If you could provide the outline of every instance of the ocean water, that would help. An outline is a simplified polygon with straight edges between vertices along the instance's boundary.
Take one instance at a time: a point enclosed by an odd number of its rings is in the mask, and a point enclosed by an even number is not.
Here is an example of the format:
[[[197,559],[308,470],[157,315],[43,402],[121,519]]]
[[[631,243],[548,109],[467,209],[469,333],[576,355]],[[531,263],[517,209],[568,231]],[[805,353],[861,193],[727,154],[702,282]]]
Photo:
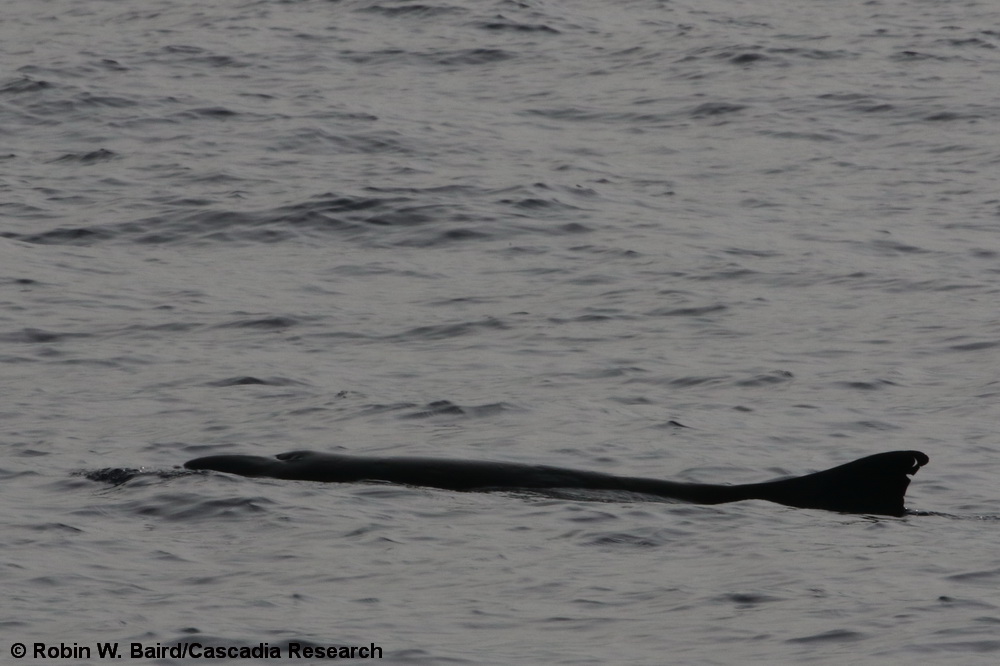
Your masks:
[[[97,644],[119,644],[121,663],[195,663],[168,650],[183,645],[279,649],[262,663],[316,663],[292,646],[379,646],[382,664],[996,663],[1000,652],[1000,311],[1000,86],[1000,6],[984,1],[452,0],[148,0],[12,0],[0,23],[0,351],[4,610],[0,638],[4,663],[99,663]],[[332,485],[181,472],[186,459],[222,453],[273,454],[296,449],[519,461],[692,481],[744,483],[809,472],[883,450],[921,449],[932,458],[910,486],[905,518],[842,515],[755,502],[717,506],[500,493],[472,494],[374,484]],[[143,469],[124,484],[94,481],[100,470]]]

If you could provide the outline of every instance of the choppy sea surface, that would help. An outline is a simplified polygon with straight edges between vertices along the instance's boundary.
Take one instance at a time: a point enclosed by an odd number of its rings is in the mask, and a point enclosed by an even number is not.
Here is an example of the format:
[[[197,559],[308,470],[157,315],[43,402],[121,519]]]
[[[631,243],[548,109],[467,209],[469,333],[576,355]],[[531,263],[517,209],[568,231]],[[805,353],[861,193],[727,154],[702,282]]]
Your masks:
[[[13,0],[4,4],[0,32],[0,442],[3,615],[0,636],[4,664],[18,642],[29,647],[24,663],[98,663],[98,657],[38,658],[32,647],[121,643],[122,663],[194,663],[168,654],[132,656],[130,645],[278,646],[287,662],[289,646],[379,646],[391,664],[995,663],[1000,657],[1000,270],[1000,6],[993,2],[741,0],[285,0]],[[273,454],[296,449],[519,461],[690,481],[743,483],[814,471],[879,451],[920,448],[932,458],[910,486],[907,518],[852,516],[754,502],[708,507],[671,503],[464,493],[373,484],[333,485],[180,472],[186,459],[221,453]],[[142,468],[124,484],[94,481],[95,470]]]

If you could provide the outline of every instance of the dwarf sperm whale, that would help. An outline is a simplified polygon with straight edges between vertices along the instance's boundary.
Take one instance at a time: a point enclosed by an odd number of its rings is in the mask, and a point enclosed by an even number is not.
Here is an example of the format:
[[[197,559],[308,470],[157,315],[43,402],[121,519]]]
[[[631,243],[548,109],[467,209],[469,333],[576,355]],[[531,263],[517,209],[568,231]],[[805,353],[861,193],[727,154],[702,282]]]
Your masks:
[[[189,470],[211,470],[245,476],[324,482],[349,482],[378,481],[459,491],[566,489],[625,491],[702,504],[719,504],[752,499],[767,500],[788,506],[852,513],[900,516],[905,515],[904,496],[912,475],[929,462],[929,457],[920,451],[897,451],[876,454],[826,470],[800,476],[753,484],[727,485],[676,482],[647,478],[618,476],[597,472],[518,463],[410,457],[366,457],[305,451],[278,454],[273,458],[248,455],[220,455],[197,458],[184,464]]]

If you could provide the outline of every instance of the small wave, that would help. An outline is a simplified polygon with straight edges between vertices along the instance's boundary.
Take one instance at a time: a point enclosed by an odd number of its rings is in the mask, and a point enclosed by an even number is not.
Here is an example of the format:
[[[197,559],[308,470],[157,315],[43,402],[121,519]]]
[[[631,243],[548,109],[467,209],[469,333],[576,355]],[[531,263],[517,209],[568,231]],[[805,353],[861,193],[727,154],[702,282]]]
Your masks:
[[[224,387],[255,385],[278,386],[304,385],[303,383],[292,379],[280,377],[259,378],[254,376],[238,376],[207,382],[205,386],[225,388]]]
[[[26,76],[0,84],[0,94],[19,94],[36,92],[52,88],[53,84],[47,81],[35,79]]]
[[[665,308],[661,308],[655,309],[647,313],[647,316],[668,317],[699,317],[727,310],[727,306],[719,304],[697,307]]]
[[[491,330],[504,330],[509,327],[500,319],[491,317],[483,320],[416,327],[398,334],[390,335],[387,339],[397,341],[433,341],[447,339],[469,335]]]
[[[81,153],[68,153],[54,160],[56,162],[64,162],[77,163],[87,165],[108,161],[119,157],[118,153],[102,148],[97,150]]]
[[[430,18],[452,13],[460,13],[466,11],[458,7],[414,3],[412,4],[388,5],[378,4],[360,8],[358,12],[379,14],[390,17],[403,17],[409,20],[417,18]]]
[[[611,546],[615,547],[626,546],[641,548],[656,548],[666,545],[668,541],[650,538],[651,537],[627,533],[603,533],[594,535],[584,542],[584,545],[599,546]]]
[[[741,387],[756,387],[773,385],[785,383],[794,379],[794,374],[788,371],[780,370],[767,373],[759,374],[749,378],[735,381],[734,384]]]
[[[501,16],[493,20],[478,23],[477,27],[487,31],[498,32],[533,33],[537,33],[560,34],[560,31],[545,24],[528,24],[506,19]]]
[[[994,340],[990,341],[983,341],[959,344],[948,347],[949,350],[962,352],[971,351],[978,351],[1000,347],[1000,340]]]
[[[402,419],[422,419],[443,416],[484,417],[516,409],[512,404],[502,402],[479,405],[459,405],[451,401],[443,399],[421,404],[407,402],[390,404],[379,404],[367,405],[362,409],[362,413],[368,415],[379,413],[399,411],[404,412],[398,416]]]
[[[806,636],[788,639],[786,643],[853,643],[867,638],[866,634],[860,632],[842,629],[836,629],[816,634]]]
[[[574,199],[591,201],[596,195],[585,188],[550,187],[540,182],[530,186],[495,190],[465,187],[397,188],[366,188],[362,195],[348,195],[328,192],[269,208],[239,210],[206,198],[177,196],[157,198],[158,215],[110,223],[101,222],[45,229],[34,223],[25,231],[0,231],[0,237],[36,244],[85,246],[107,243],[166,245],[200,245],[239,242],[259,243],[310,242],[316,239],[347,240],[371,246],[431,247],[520,235],[562,236],[590,233],[594,228],[579,220],[581,208]],[[118,155],[100,150],[86,153],[69,153],[58,159],[83,164],[116,160]],[[357,148],[366,153],[383,149],[370,146]],[[481,211],[484,201],[495,211]],[[20,217],[32,217],[32,211],[26,209]]]
[[[841,381],[833,382],[832,385],[840,388],[844,388],[853,390],[870,391],[882,390],[888,387],[892,387],[898,385],[891,380],[879,379],[869,381]]]
[[[216,106],[212,107],[206,107],[187,109],[179,112],[172,117],[183,120],[195,120],[203,118],[216,119],[224,119],[236,117],[243,114],[226,107]]]
[[[115,486],[122,485],[137,478],[168,479],[200,473],[187,470],[178,469],[174,470],[151,470],[143,468],[116,468],[112,467],[93,470],[75,472],[73,476],[81,476],[89,480],[100,483],[105,483]]]
[[[723,102],[708,102],[696,106],[687,112],[693,118],[697,118],[716,117],[740,112],[748,108],[747,105],[738,104]]]
[[[224,323],[217,325],[221,328],[241,328],[264,329],[286,329],[297,325],[301,323],[299,320],[291,317],[275,316],[269,317],[240,319]]]
[[[736,604],[739,608],[751,608],[766,603],[781,601],[785,598],[772,595],[755,592],[733,592],[727,593],[716,598],[716,602]]]
[[[461,66],[475,66],[502,62],[516,57],[515,53],[501,49],[491,48],[475,48],[446,51],[436,50],[421,52],[410,51],[403,49],[394,48],[369,51],[341,51],[340,57],[356,64],[390,66],[421,65],[427,64],[450,67]]]
[[[71,338],[89,337],[87,334],[79,333],[65,333],[33,328],[25,328],[17,331],[6,333],[0,333],[0,341],[16,343],[43,344],[58,342]]]

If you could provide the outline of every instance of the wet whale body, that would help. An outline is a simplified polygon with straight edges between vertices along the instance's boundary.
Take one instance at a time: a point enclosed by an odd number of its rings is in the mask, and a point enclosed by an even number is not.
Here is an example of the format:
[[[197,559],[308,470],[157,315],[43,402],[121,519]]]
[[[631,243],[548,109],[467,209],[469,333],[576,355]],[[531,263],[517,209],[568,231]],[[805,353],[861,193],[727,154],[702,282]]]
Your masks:
[[[802,476],[744,485],[724,485],[676,482],[646,478],[618,476],[596,472],[517,463],[410,457],[365,457],[304,451],[279,454],[274,458],[246,455],[221,455],[198,458],[184,464],[188,470],[211,470],[245,476],[324,482],[352,482],[377,481],[458,491],[535,490],[571,489],[625,491],[701,504],[719,504],[752,499],[766,500],[788,506],[851,513],[897,516],[905,515],[904,496],[912,475],[929,462],[928,456],[918,451],[897,451],[876,454],[826,470]]]

